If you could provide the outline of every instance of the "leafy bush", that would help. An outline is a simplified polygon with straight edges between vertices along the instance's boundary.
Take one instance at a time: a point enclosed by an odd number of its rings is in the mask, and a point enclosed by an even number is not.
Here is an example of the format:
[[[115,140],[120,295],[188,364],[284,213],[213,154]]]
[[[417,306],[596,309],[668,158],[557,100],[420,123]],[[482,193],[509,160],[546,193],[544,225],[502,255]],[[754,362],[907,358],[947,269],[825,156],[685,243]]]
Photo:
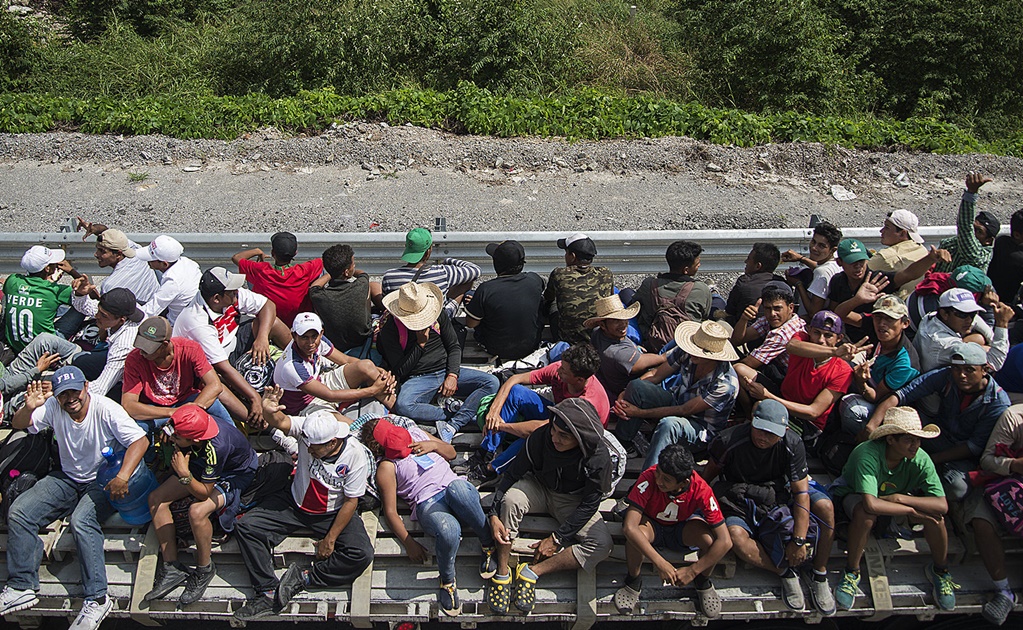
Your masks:
[[[0,91],[11,89],[24,76],[32,70],[34,53],[33,39],[29,26],[7,11],[4,4],[0,9]]]
[[[158,35],[205,16],[221,14],[233,4],[228,0],[66,0],[59,9],[60,15],[65,19],[72,34],[81,40],[90,41],[97,38],[105,32],[111,19],[126,22],[139,34],[146,37]]]

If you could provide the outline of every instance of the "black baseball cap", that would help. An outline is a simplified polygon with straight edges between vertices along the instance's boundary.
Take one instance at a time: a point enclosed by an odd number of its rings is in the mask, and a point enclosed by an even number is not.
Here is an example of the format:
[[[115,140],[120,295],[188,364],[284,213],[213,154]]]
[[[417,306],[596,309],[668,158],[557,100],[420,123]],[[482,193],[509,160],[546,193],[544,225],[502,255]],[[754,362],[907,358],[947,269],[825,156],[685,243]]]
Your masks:
[[[593,258],[598,253],[595,244],[589,237],[582,233],[576,233],[566,238],[557,240],[557,246],[561,249],[572,252],[586,258]]]
[[[486,253],[492,257],[495,270],[499,274],[506,270],[520,265],[525,262],[525,254],[523,246],[517,241],[513,240],[507,240],[500,243],[491,243],[486,246]]]
[[[116,317],[126,317],[131,321],[137,323],[143,320],[144,314],[138,307],[135,295],[129,289],[118,287],[105,292],[100,296],[99,305],[105,311]]]
[[[985,229],[992,238],[997,236],[1000,230],[1000,222],[993,214],[987,211],[981,211],[976,214],[976,219]]]
[[[282,257],[287,258],[294,257],[297,253],[298,245],[296,236],[292,233],[288,232],[278,232],[272,236],[271,241],[272,251]]]

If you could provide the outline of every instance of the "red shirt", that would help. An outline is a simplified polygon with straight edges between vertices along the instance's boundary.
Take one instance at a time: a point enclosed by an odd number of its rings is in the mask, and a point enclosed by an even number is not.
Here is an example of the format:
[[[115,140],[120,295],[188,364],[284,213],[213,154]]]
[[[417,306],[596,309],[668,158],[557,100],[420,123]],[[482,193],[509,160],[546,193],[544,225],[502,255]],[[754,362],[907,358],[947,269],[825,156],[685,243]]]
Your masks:
[[[610,406],[606,391],[595,375],[588,378],[582,393],[578,395],[570,394],[567,387],[558,374],[561,362],[557,361],[547,366],[530,372],[530,385],[551,385],[555,404],[559,403],[568,398],[579,397],[589,401],[595,408],[602,423],[606,429],[610,410]]]
[[[168,369],[162,371],[151,361],[145,359],[139,349],[133,349],[127,356],[125,360],[122,389],[124,393],[137,393],[141,402],[167,407],[175,406],[190,396],[199,394],[202,388],[201,377],[213,369],[202,348],[197,342],[182,338],[172,338],[174,353],[172,363]]]
[[[656,484],[654,472],[658,466],[654,465],[642,473],[628,494],[626,501],[641,510],[645,516],[663,525],[673,525],[684,522],[697,513],[711,526],[716,526],[724,521],[718,502],[708,483],[696,472],[692,472],[692,479],[688,489],[673,499],[666,493],[660,490]]]
[[[238,262],[239,271],[245,275],[253,291],[265,296],[275,304],[278,317],[290,328],[296,315],[302,312],[314,312],[308,295],[310,284],[323,273],[322,259],[317,258],[312,260],[282,269],[275,268],[271,263],[243,259]]]
[[[817,368],[813,359],[790,355],[788,370],[781,386],[781,394],[784,399],[801,404],[811,404],[824,389],[846,394],[853,380],[853,370],[845,360],[835,357]],[[833,408],[834,402],[812,423],[818,428],[823,430],[827,419]],[[809,337],[805,331],[793,336],[793,340],[808,341]]]

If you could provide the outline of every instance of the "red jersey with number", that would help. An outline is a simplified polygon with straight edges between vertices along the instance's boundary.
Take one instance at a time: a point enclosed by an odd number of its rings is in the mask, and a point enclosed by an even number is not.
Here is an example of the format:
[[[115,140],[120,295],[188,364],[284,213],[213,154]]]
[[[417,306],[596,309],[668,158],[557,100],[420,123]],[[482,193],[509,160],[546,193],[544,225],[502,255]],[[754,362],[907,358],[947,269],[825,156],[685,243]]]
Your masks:
[[[713,491],[697,472],[692,472],[692,480],[687,490],[673,498],[658,488],[654,474],[656,465],[649,468],[642,473],[628,494],[626,501],[642,511],[645,516],[663,525],[673,525],[684,522],[697,513],[711,526],[719,525],[724,519]]]

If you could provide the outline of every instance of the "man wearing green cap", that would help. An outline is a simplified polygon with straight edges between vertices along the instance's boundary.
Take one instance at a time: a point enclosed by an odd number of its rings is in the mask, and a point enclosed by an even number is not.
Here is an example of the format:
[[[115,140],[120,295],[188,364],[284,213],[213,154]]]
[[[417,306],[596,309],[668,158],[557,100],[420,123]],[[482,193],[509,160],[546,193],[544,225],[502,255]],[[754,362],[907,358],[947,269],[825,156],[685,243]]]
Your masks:
[[[413,228],[406,235],[405,246],[401,258],[407,265],[386,271],[382,279],[382,295],[386,295],[398,290],[401,286],[409,282],[423,283],[428,282],[437,285],[446,296],[445,310],[452,318],[464,296],[483,272],[477,264],[454,258],[444,258],[441,262],[434,264],[430,262],[433,242],[431,232],[424,228]],[[378,306],[382,308],[382,301]]]

